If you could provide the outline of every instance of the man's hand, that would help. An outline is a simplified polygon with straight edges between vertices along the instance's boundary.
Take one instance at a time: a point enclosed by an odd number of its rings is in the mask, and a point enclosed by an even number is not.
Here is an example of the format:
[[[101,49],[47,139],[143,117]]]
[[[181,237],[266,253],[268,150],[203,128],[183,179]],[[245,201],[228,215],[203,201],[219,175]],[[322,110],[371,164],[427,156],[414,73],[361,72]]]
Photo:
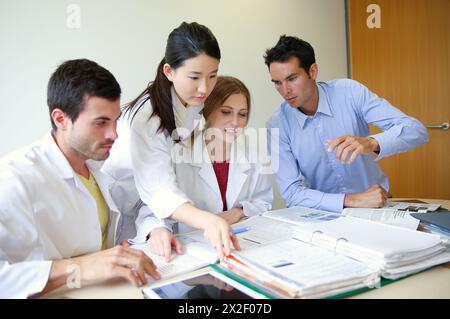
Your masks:
[[[328,145],[328,152],[332,152],[336,147],[336,158],[340,160],[341,162],[349,164],[353,162],[359,155],[366,154],[370,154],[375,151],[379,150],[379,145],[377,140],[373,138],[369,137],[362,137],[347,135],[338,138],[334,140],[327,141]],[[351,154],[350,158],[347,161],[347,157]]]
[[[354,207],[375,208],[379,208],[385,206],[387,200],[389,195],[380,185],[375,184],[363,192],[355,194],[346,194],[344,201],[344,207]]]
[[[244,216],[243,209],[241,208],[233,208],[231,209],[218,214],[218,216],[219,216],[226,220],[230,225],[235,223],[242,219]]]
[[[174,234],[165,227],[159,227],[152,230],[150,234],[149,238],[147,242],[152,252],[157,255],[164,256],[167,263],[171,260],[171,252],[173,247],[177,254],[182,254],[182,246]]]
[[[151,259],[142,251],[120,245],[112,248],[92,254],[61,261],[66,265],[75,265],[79,266],[81,283],[88,283],[108,280],[121,277],[127,279],[137,287],[147,284],[146,274],[156,279],[160,279],[160,275],[156,272],[156,267]]]

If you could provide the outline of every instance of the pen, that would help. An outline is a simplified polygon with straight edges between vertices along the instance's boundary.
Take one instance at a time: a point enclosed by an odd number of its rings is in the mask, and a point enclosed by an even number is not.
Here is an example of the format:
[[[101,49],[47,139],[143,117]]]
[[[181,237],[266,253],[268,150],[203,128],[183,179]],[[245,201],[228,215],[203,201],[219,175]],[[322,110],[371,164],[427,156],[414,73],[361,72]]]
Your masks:
[[[240,227],[242,228],[237,228],[232,230],[232,233],[236,235],[237,234],[239,234],[250,230],[250,227]]]

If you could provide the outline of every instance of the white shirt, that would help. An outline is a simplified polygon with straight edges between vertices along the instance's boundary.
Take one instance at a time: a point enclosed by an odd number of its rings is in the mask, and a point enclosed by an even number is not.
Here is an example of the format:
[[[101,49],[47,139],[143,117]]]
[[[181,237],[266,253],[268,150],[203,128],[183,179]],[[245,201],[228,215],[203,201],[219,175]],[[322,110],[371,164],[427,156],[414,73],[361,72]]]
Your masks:
[[[171,136],[166,132],[158,131],[160,123],[160,118],[156,116],[150,117],[153,111],[150,99],[130,113],[125,113],[118,123],[118,137],[111,151],[110,156],[101,170],[113,177],[116,181],[112,189],[112,195],[120,211],[124,214],[123,235],[132,239],[136,233],[136,224],[140,225],[143,221],[138,216],[139,210],[144,215],[149,214],[149,208],[160,220],[169,217],[179,206],[190,201],[188,197],[179,187],[177,183],[175,169],[171,154],[175,143]],[[172,100],[177,136],[183,139],[188,138],[195,127],[199,125],[203,118],[200,106],[193,106],[185,107],[178,98],[172,87]]]
[[[41,291],[46,286],[51,269],[52,261],[100,251],[102,243],[102,236],[95,199],[88,192],[60,150],[50,133],[42,140],[30,146],[12,153],[0,160],[0,298],[24,298]],[[107,238],[107,246],[112,247],[115,243],[115,234],[119,218],[119,213],[109,194],[111,178],[98,171],[101,162],[87,161],[88,167],[94,176],[110,210]]]

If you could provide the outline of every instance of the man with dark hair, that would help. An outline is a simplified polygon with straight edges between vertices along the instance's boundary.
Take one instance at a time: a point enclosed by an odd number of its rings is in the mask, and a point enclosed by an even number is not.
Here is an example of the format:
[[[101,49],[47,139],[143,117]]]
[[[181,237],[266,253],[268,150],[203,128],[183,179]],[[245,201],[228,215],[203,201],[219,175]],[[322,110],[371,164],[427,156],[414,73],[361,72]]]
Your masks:
[[[309,43],[296,37],[283,35],[273,48],[267,50],[264,59],[275,87],[285,101],[267,123],[269,137],[269,150],[273,159],[279,163],[276,175],[280,192],[287,206],[303,206],[337,212],[341,212],[344,207],[383,207],[388,197],[389,186],[387,177],[382,172],[376,161],[382,158],[420,146],[427,141],[428,135],[424,126],[417,120],[404,114],[384,99],[380,98],[358,82],[348,79],[339,79],[327,82],[316,82],[318,71],[313,48]],[[383,132],[369,136],[369,123],[381,128]]]
[[[113,181],[99,171],[102,161],[106,159],[117,136],[115,123],[120,115],[120,86],[110,72],[93,61],[83,59],[67,61],[61,64],[53,74],[48,83],[48,103],[53,130],[40,141],[0,159],[0,251],[0,298],[24,298],[52,290],[66,284],[71,287],[79,287],[85,284],[120,277],[127,278],[136,285],[147,283],[146,274],[159,278],[152,261],[144,254],[123,244],[113,247],[118,241],[118,221],[120,216],[108,190]]]

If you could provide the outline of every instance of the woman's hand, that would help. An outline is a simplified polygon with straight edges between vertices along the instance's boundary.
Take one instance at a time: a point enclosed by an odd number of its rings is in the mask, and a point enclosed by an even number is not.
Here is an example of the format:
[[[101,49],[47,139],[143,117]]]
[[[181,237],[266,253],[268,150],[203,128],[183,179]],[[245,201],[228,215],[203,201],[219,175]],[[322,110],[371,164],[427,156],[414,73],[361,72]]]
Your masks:
[[[210,216],[208,216],[208,220],[204,229],[204,236],[207,241],[216,249],[221,260],[222,260],[231,253],[230,241],[231,241],[235,249],[240,250],[240,246],[237,238],[232,232],[232,230],[228,222],[223,218],[217,215],[210,213]]]
[[[235,223],[241,220],[244,216],[243,209],[241,208],[233,208],[231,209],[218,214],[218,216],[219,216],[226,220],[230,225]]]

